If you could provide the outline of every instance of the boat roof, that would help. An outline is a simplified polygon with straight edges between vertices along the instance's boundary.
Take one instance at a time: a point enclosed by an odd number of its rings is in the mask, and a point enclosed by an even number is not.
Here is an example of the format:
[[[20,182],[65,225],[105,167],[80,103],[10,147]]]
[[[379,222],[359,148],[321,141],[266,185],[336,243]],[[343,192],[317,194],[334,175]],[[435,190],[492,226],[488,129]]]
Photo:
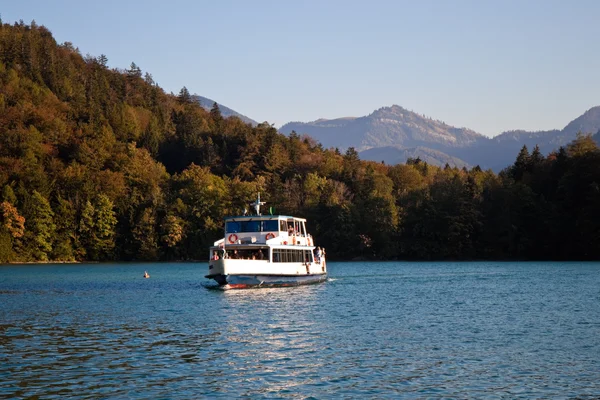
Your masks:
[[[302,222],[306,222],[306,219],[302,218],[295,217],[282,215],[243,215],[239,216],[231,216],[224,219],[226,222],[231,221],[243,221],[264,220],[293,220]]]

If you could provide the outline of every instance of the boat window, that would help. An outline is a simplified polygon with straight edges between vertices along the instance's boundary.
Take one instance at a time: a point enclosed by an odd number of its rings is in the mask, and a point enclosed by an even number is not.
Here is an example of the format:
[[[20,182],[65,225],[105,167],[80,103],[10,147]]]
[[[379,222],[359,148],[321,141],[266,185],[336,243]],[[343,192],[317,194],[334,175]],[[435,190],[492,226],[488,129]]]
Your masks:
[[[304,261],[307,262],[313,262],[313,255],[311,251],[309,250],[304,250]]]
[[[312,255],[309,250],[287,249],[273,249],[273,262],[312,262]]]
[[[240,221],[234,222],[232,221],[226,222],[226,232],[229,233],[252,232],[259,232],[263,231],[272,232],[277,232],[279,229],[279,224],[278,220],[257,220],[255,221]]]
[[[263,231],[278,231],[278,220],[266,220],[261,222],[263,222]]]
[[[260,222],[262,221],[242,221],[241,224],[241,231],[244,232],[260,232]]]
[[[226,222],[226,232],[229,233],[236,233],[240,232],[240,223],[238,222]]]
[[[287,226],[286,221],[281,220],[280,222],[279,220],[280,226],[279,230],[283,232],[286,232],[287,230]]]

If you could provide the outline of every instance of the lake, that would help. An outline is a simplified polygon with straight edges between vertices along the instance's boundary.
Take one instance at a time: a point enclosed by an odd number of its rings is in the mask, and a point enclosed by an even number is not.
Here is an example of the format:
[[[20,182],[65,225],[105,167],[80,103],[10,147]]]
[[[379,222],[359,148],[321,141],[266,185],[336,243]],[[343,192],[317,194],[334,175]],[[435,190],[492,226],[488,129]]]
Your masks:
[[[575,263],[445,262],[431,263],[379,262],[330,263],[328,282],[306,287],[220,291],[209,288],[205,263],[41,265],[0,266],[0,398],[159,398],[184,399],[208,397],[299,398],[600,398],[600,263]],[[146,269],[151,279],[141,278]]]

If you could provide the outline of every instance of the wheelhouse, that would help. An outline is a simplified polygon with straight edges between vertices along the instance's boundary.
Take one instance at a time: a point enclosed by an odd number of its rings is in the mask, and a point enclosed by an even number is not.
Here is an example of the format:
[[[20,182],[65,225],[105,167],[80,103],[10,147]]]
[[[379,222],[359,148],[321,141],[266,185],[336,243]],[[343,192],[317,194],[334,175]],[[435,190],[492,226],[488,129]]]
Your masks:
[[[306,220],[301,218],[282,216],[243,216],[239,217],[230,217],[225,220],[225,235],[244,233],[245,234],[254,234],[257,236],[267,236],[269,232],[276,236],[299,236],[306,237],[307,233],[305,224]]]
[[[261,243],[273,245],[281,244],[288,245],[297,245],[312,246],[312,237],[306,232],[306,219],[286,216],[241,216],[239,217],[230,217],[225,220],[225,229],[224,245],[245,244],[256,244]],[[219,244],[220,241],[214,244]]]

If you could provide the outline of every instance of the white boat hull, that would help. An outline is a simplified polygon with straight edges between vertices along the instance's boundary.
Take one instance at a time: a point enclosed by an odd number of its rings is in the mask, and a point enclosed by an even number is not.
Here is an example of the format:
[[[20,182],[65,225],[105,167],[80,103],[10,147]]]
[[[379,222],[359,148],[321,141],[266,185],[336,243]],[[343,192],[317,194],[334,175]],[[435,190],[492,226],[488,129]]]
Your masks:
[[[276,263],[260,260],[249,260],[221,259],[212,261],[209,267],[209,273],[206,277],[214,280],[220,285],[232,288],[268,287],[277,286],[294,286],[310,284],[322,282],[327,279],[327,274],[324,259],[319,263],[315,262],[311,263]]]

